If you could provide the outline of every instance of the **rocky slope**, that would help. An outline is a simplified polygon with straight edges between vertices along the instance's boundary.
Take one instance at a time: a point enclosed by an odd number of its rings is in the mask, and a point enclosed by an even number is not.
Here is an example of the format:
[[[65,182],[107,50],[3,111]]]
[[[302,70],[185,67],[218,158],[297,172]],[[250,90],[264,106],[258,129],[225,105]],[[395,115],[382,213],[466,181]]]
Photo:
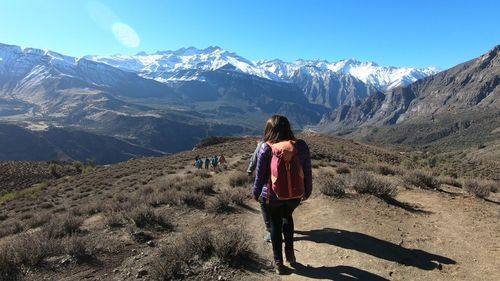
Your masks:
[[[432,120],[442,114],[459,114],[463,112],[476,109],[489,110],[493,113],[498,111],[500,107],[500,45],[478,58],[464,63],[447,70],[420,80],[408,86],[396,88],[383,94],[372,95],[364,101],[353,106],[346,105],[326,115],[319,126],[328,131],[334,131],[371,125],[388,125],[401,123],[408,120],[421,118]]]

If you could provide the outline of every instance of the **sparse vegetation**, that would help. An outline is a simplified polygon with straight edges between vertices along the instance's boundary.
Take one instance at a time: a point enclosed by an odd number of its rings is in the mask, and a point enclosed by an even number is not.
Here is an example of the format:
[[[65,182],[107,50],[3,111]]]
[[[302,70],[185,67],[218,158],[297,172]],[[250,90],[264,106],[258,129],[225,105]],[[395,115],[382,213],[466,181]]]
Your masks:
[[[140,228],[146,228],[166,230],[172,229],[173,225],[168,221],[167,217],[148,207],[141,206],[143,207],[138,207],[130,211],[129,216],[136,226]]]
[[[463,183],[463,187],[465,191],[479,198],[485,198],[489,196],[491,189],[491,185],[486,181],[482,181],[474,179],[465,179]]]
[[[386,179],[378,176],[376,176],[367,172],[359,171],[360,172],[353,173],[351,177],[351,183],[353,188],[357,193],[364,194],[370,194],[381,198],[388,197],[394,197],[397,192],[395,185],[390,182]]]
[[[339,198],[344,196],[346,192],[348,186],[347,177],[344,175],[337,175],[333,173],[325,172],[320,172],[314,179],[314,185],[323,195]]]
[[[351,172],[350,168],[346,166],[341,166],[339,167],[338,167],[334,170],[339,174],[346,174]]]
[[[435,189],[439,187],[439,182],[431,173],[417,170],[413,170],[415,171],[410,171],[406,173],[403,177],[403,181],[409,186],[414,186],[427,189]]]
[[[247,187],[251,185],[252,183],[252,179],[247,173],[243,172],[233,173],[229,178],[229,182],[230,186],[235,187]]]
[[[60,238],[80,232],[80,228],[83,222],[82,218],[71,215],[67,215],[59,218],[54,218],[49,221],[43,228],[43,232],[45,233],[48,238]]]

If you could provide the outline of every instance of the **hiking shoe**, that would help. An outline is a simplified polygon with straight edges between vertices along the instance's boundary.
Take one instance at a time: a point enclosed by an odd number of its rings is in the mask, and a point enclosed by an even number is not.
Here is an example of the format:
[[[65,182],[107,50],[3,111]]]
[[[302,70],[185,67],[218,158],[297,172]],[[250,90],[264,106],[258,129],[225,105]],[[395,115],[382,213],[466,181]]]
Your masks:
[[[282,275],[286,274],[287,268],[283,263],[282,261],[275,261],[274,265],[275,271],[278,275]]]
[[[286,261],[292,265],[293,264],[297,263],[296,260],[296,258],[294,254],[294,250],[285,250],[285,253]]]
[[[264,236],[264,240],[265,242],[269,242],[270,244],[271,240],[271,233],[267,231],[266,230],[266,235]]]

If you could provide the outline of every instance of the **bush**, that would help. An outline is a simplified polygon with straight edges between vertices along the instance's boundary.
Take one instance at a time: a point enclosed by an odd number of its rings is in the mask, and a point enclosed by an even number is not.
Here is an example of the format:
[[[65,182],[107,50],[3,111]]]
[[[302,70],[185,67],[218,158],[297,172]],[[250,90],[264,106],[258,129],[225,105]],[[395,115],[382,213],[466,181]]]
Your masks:
[[[351,173],[351,171],[349,167],[345,166],[341,166],[339,167],[338,167],[334,170],[339,174],[344,174]]]
[[[5,246],[0,248],[0,280],[10,281],[11,280],[18,280],[20,276],[21,272],[20,265],[16,262],[15,257],[11,248]]]
[[[344,196],[346,192],[345,190],[348,186],[347,180],[344,175],[336,175],[332,173],[324,172],[320,172],[314,180],[315,182],[314,184],[322,194],[333,197],[339,198]]]
[[[108,227],[113,228],[117,228],[121,227],[125,225],[125,219],[122,213],[114,211],[111,211],[105,214],[105,223]]]
[[[250,176],[248,176],[248,174],[243,172],[239,172],[239,173],[234,174],[229,177],[229,182],[230,186],[235,187],[244,187],[249,186],[252,182],[252,180]]]
[[[391,166],[384,163],[372,163],[364,166],[366,170],[372,171],[378,174],[385,175],[392,175],[403,174],[403,171],[398,167]]]
[[[199,192],[205,194],[213,194],[214,192],[214,188],[215,184],[213,180],[211,179],[195,179],[195,180],[191,182],[192,183],[186,187],[190,188],[197,192]]]
[[[465,179],[463,185],[464,190],[469,193],[479,198],[485,198],[489,196],[491,188],[491,186],[484,182],[478,180],[472,179]]]
[[[231,192],[227,191],[222,191],[222,192],[216,195],[214,199],[214,201],[210,202],[208,206],[208,211],[215,213],[228,213],[234,211],[234,208],[236,204],[236,202],[234,202],[234,196]]]
[[[95,248],[93,245],[91,240],[87,237],[71,236],[65,241],[64,246],[65,253],[69,255],[75,259],[78,263],[91,262],[95,257]]]
[[[456,179],[452,177],[448,176],[440,176],[438,179],[438,180],[440,184],[444,184],[457,187],[462,187],[462,184]]]
[[[179,195],[180,203],[189,207],[195,208],[202,209],[205,207],[205,197],[202,195],[197,193],[181,192]]]
[[[244,257],[247,256],[250,251],[250,246],[249,241],[251,241],[246,232],[241,229],[227,229],[214,233],[212,236],[212,242],[215,255],[220,259],[224,261],[231,262]]]
[[[43,231],[48,238],[61,238],[65,236],[74,234],[80,232],[80,228],[83,223],[83,219],[79,217],[72,215],[67,215],[67,216],[50,220],[43,228]]]
[[[23,264],[29,266],[36,266],[40,264],[45,258],[58,255],[62,253],[61,243],[55,239],[52,239],[40,231],[35,233],[28,233],[22,234],[13,239],[10,243],[14,255],[16,260],[19,264]]]
[[[407,185],[411,185],[416,186],[422,188],[426,188],[435,189],[439,187],[439,182],[431,173],[415,170],[417,171],[411,171],[407,173],[403,176],[403,180]]]
[[[375,176],[369,173],[365,172],[358,172],[351,175],[352,181],[352,186],[355,191],[360,194],[370,194],[381,198],[388,197],[394,197],[396,194],[396,187],[390,182],[383,178]]]
[[[152,275],[155,280],[171,280],[177,277],[181,277],[182,273],[181,271],[183,266],[187,265],[190,259],[189,252],[187,252],[185,244],[181,243],[181,245],[177,245],[169,244],[161,248],[159,252],[159,257],[154,260],[151,267]]]
[[[173,225],[166,219],[166,217],[156,212],[150,208],[146,207],[139,207],[132,210],[129,214],[130,219],[134,222],[137,227],[142,228],[150,228],[164,230],[169,230],[173,229]]]
[[[190,256],[197,256],[202,259],[206,259],[210,258],[214,251],[212,243],[213,238],[211,233],[208,229],[203,229],[189,235],[185,236],[183,242],[186,248],[185,252],[190,253]]]

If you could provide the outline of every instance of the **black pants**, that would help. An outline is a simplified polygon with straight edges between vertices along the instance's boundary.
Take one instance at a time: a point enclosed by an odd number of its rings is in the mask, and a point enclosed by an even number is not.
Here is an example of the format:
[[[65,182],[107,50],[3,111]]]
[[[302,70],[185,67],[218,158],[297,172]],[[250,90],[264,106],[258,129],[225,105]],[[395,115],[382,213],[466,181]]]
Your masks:
[[[269,210],[266,203],[261,201],[260,203],[261,209],[262,214],[266,229],[266,230],[270,232],[271,230],[271,226]]]
[[[292,214],[295,209],[300,203],[300,199],[295,199],[291,200],[282,200],[274,202],[270,202],[268,207],[269,211],[271,226],[271,236],[274,260],[277,261],[283,261],[282,246],[284,236],[285,247],[285,251],[293,251],[293,242],[294,226]]]

